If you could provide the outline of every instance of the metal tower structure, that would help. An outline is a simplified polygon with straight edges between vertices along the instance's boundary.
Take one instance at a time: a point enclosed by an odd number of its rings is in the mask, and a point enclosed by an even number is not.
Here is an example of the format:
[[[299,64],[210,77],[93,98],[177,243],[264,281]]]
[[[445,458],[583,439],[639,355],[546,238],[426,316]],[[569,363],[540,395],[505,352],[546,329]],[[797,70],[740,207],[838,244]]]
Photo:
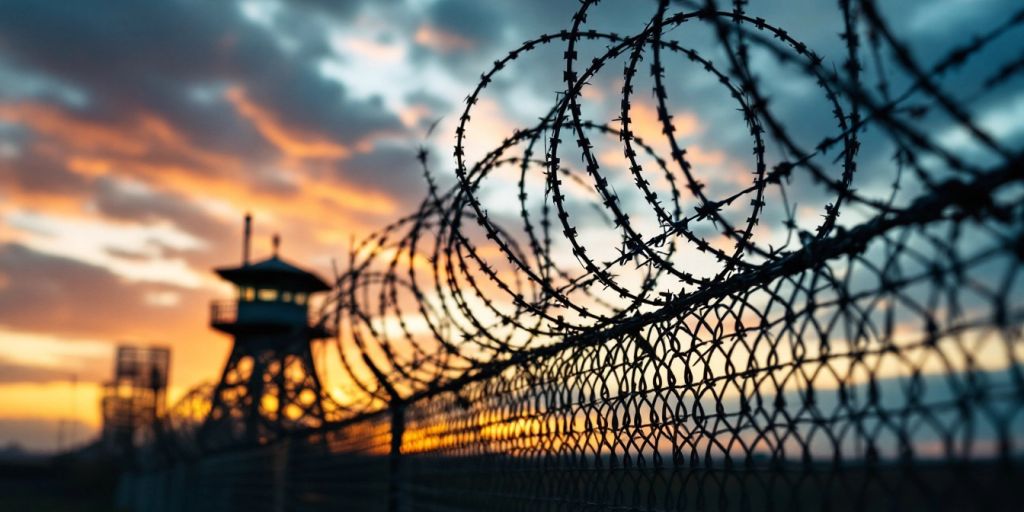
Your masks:
[[[166,392],[169,368],[170,352],[168,348],[129,346],[118,346],[113,380],[105,383],[101,405],[103,418],[102,440],[106,451],[121,456],[128,456],[134,447],[145,443],[148,439],[142,439],[165,413],[166,405]]]
[[[329,330],[320,322],[310,322],[308,308],[310,295],[331,289],[323,279],[284,261],[278,255],[279,238],[275,235],[273,256],[263,261],[250,264],[251,215],[245,218],[242,266],[216,269],[218,275],[236,285],[237,297],[230,301],[214,301],[211,306],[211,327],[234,337],[234,343],[221,377],[213,393],[210,410],[199,432],[199,442],[207,448],[244,443],[265,443],[290,430],[316,427],[324,423],[324,408],[321,384],[314,367],[310,344],[313,340],[329,336]]]

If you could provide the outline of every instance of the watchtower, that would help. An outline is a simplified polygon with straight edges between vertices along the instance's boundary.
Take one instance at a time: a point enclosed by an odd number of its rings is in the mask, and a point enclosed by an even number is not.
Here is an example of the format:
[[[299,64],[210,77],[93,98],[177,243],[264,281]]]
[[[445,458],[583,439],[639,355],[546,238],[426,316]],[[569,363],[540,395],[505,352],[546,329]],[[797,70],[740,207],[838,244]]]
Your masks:
[[[214,301],[211,305],[211,327],[234,337],[234,343],[220,380],[213,393],[210,411],[200,431],[200,442],[207,448],[240,443],[264,443],[289,430],[317,427],[324,422],[323,396],[320,383],[314,367],[310,345],[313,340],[330,336],[330,332],[323,324],[309,319],[309,299],[313,294],[329,290],[328,284],[315,274],[284,261],[278,256],[279,239],[275,234],[273,255],[265,260],[250,264],[249,252],[252,227],[251,216],[246,215],[242,266],[215,269],[218,275],[236,285],[236,299],[229,301]]]
[[[114,379],[104,384],[101,404],[103,419],[102,441],[107,452],[122,457],[129,457],[133,448],[152,440],[145,437],[153,432],[152,428],[165,415],[167,381],[169,372],[170,350],[166,348],[121,345],[117,347]]]

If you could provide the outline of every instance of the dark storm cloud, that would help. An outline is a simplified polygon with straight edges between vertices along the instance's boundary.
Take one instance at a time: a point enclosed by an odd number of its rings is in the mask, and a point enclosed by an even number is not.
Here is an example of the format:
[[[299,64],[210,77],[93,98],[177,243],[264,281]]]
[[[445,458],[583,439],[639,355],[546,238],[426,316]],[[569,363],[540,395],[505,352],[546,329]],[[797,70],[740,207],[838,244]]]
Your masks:
[[[335,178],[341,178],[344,182],[353,184],[361,188],[392,195],[403,205],[403,212],[414,207],[426,192],[426,186],[417,160],[415,148],[398,146],[383,145],[373,152],[357,154],[351,158],[337,164],[333,170]]]
[[[26,154],[8,160],[0,159],[0,187],[17,189],[25,192],[34,193],[76,196],[88,190],[89,186],[87,180],[77,174],[68,171],[63,160],[57,160],[51,155]]]
[[[436,27],[474,43],[478,49],[490,47],[501,40],[502,29],[506,26],[505,21],[506,9],[499,4],[469,0],[442,0],[433,4],[428,14],[430,22]]]
[[[444,117],[454,114],[454,105],[449,101],[422,89],[406,95],[405,99],[410,109],[425,110],[424,115],[418,117],[412,130],[416,136],[427,138],[434,134],[438,124]]]
[[[450,111],[453,106],[451,103],[443,98],[421,89],[414,92],[406,96],[406,101],[411,105],[420,105],[429,109],[435,114],[440,115]]]
[[[298,6],[308,8],[317,14],[326,14],[339,19],[349,19],[360,12],[361,10],[369,5],[390,7],[394,6],[399,8],[403,7],[403,0],[375,0],[369,3],[365,2],[338,0],[290,0],[289,4],[292,6]]]
[[[495,2],[477,2],[470,0],[442,0],[431,5],[420,19],[410,20],[410,34],[419,44],[413,47],[411,55],[413,62],[422,64],[433,61],[439,62],[450,73],[467,79],[480,75],[480,67],[504,51],[504,46],[513,41],[507,40],[508,28],[518,21],[510,9],[511,5]]]
[[[187,325],[200,315],[203,304],[196,301],[196,293],[186,289],[165,285],[126,282],[106,269],[71,259],[41,253],[21,245],[8,243],[0,246],[0,273],[4,278],[0,291],[0,326],[20,331],[87,336],[115,336],[136,332],[147,333],[160,332],[166,325]],[[147,304],[146,295],[152,292],[173,292],[181,295],[183,307],[165,308]]]

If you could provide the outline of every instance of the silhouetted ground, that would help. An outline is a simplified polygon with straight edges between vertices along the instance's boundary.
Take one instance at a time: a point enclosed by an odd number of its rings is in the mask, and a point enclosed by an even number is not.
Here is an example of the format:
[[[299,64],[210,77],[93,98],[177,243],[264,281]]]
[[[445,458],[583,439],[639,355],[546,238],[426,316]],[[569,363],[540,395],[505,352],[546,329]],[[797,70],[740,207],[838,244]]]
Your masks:
[[[101,461],[74,461],[63,458],[24,457],[15,459],[0,460],[0,510],[23,512],[61,512],[65,511],[84,512],[114,512],[114,491],[116,483],[116,474],[111,465]]]

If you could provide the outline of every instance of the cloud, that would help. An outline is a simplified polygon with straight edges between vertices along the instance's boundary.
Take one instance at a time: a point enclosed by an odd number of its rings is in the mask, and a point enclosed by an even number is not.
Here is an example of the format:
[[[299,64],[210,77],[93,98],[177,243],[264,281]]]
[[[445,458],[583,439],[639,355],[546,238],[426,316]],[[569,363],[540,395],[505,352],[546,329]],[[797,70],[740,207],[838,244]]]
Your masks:
[[[441,53],[451,53],[459,51],[466,51],[473,50],[476,46],[473,41],[454,33],[444,31],[444,30],[426,24],[420,26],[413,37],[415,42]]]
[[[243,89],[235,87],[228,90],[225,96],[244,118],[253,123],[259,133],[286,155],[299,158],[324,158],[335,159],[347,157],[352,153],[349,148],[309,134],[297,133],[292,129],[281,125],[275,116],[250,100]]]
[[[333,168],[333,178],[365,190],[374,191],[381,195],[392,195],[409,211],[425,196],[426,188],[416,156],[416,148],[389,145],[383,145],[375,151],[356,155],[350,159],[337,163]]]
[[[101,10],[66,3],[6,2],[0,7],[0,52],[19,66],[81,90],[87,98],[85,107],[56,113],[39,106],[20,120],[34,129],[46,131],[36,119],[43,112],[60,127],[89,126],[88,147],[77,147],[140,157],[153,147],[129,136],[121,142],[108,134],[123,134],[126,127],[156,120],[148,130],[176,137],[179,146],[188,146],[194,156],[199,150],[263,159],[276,154],[288,156],[345,156],[340,148],[358,145],[378,134],[402,130],[402,123],[376,99],[352,99],[341,84],[323,77],[317,67],[315,45],[304,45],[306,53],[290,51],[276,42],[279,35],[246,19],[232,2],[210,3],[179,0],[147,6],[125,1]],[[190,166],[195,173],[217,173],[216,165]],[[70,133],[49,133],[67,140]]]
[[[470,0],[441,0],[432,5],[427,15],[431,24],[423,26],[430,35],[426,37],[441,45],[443,51],[480,49],[493,46],[502,41],[503,17],[505,11],[494,5]],[[420,42],[421,34],[418,30],[414,39]]]
[[[218,252],[223,247],[218,243],[231,238],[236,230],[221,220],[204,212],[202,207],[178,193],[160,191],[138,186],[131,187],[110,178],[102,178],[97,181],[92,197],[99,212],[110,218],[125,221],[143,223],[167,222],[176,226],[183,231],[199,238],[208,244],[207,252]]]
[[[107,362],[94,360],[70,362],[66,362],[59,367],[26,364],[0,357],[0,385],[18,383],[29,383],[36,384],[54,382],[66,382],[76,378],[79,382],[99,382],[109,378],[110,370],[106,364],[97,364]]]
[[[418,175],[410,152],[408,165],[400,165],[389,150],[378,156],[374,151],[381,138],[404,137],[405,124],[377,98],[350,96],[347,86],[320,73],[318,59],[325,55],[323,6],[316,2],[267,8],[273,4],[172,0],[149,6],[119,1],[100,11],[77,5],[6,2],[0,5],[0,70],[7,81],[33,81],[39,85],[0,97],[0,127],[5,133],[4,157],[0,158],[0,190],[8,211],[39,211],[117,224],[170,224],[206,243],[186,250],[161,247],[159,256],[146,251],[131,258],[122,247],[107,247],[107,253],[121,259],[182,258],[203,273],[236,253],[237,235],[228,231],[228,223],[248,209],[256,212],[262,224],[285,233],[289,249],[301,254],[335,252],[334,239],[348,239],[350,229],[364,232],[396,213],[396,197],[405,202]],[[23,227],[13,226],[0,241],[24,240]],[[360,9],[332,9],[336,21],[356,14]],[[322,172],[322,168],[343,169],[349,159],[354,172]],[[170,297],[166,294],[139,293],[137,297]],[[389,167],[369,170],[375,160]],[[74,247],[60,253],[74,258]]]
[[[442,0],[429,5],[421,17],[413,21],[407,29],[415,45],[411,54],[411,61],[421,66],[431,63],[439,63],[448,71],[470,79],[480,73],[479,67],[500,53],[507,40],[507,28],[517,21],[504,4],[464,0]]]
[[[108,270],[72,259],[44,254],[21,245],[8,243],[0,246],[0,273],[4,274],[6,283],[0,291],[0,326],[21,331],[113,338],[159,338],[167,335],[166,325],[195,323],[205,309],[205,300],[196,304],[199,292],[167,285],[132,282],[119,278]],[[146,299],[147,294],[162,291],[174,291],[189,299],[184,303],[193,307],[166,308],[150,304]]]

